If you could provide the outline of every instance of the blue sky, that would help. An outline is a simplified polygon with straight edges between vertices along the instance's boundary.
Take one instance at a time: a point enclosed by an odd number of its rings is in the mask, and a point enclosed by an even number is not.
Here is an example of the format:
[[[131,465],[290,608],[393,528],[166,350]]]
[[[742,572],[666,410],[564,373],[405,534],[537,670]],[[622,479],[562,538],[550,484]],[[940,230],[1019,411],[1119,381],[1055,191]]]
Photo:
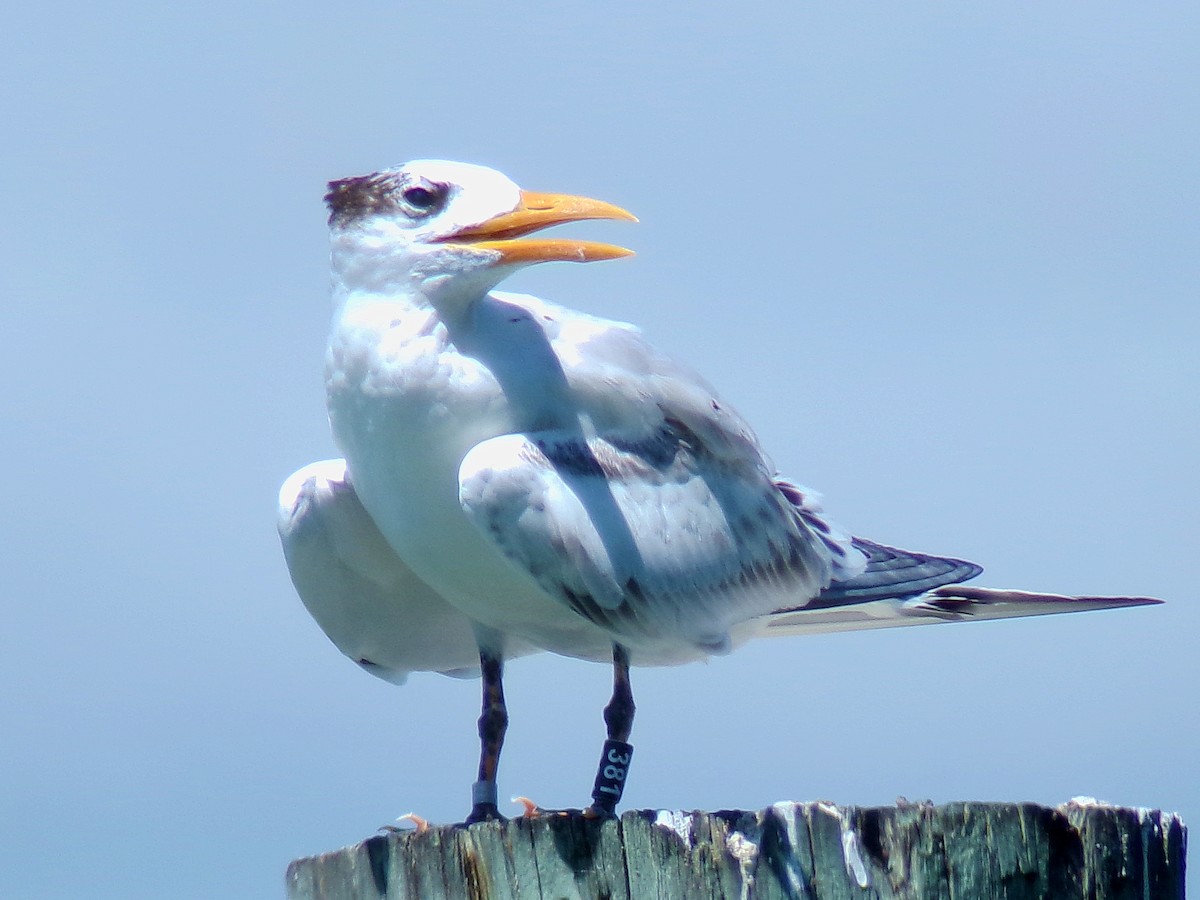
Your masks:
[[[632,246],[638,257],[605,265],[535,267],[506,285],[642,326],[660,345],[701,370],[753,424],[781,471],[824,492],[829,513],[856,534],[985,564],[983,584],[1076,593],[1153,594],[1170,602],[1152,609],[759,643],[703,666],[635,672],[637,754],[626,806],[752,809],[783,798],[880,805],[907,798],[1060,801],[1082,794],[1200,817],[1194,696],[1200,687],[1194,553],[1200,444],[1200,94],[1200,15],[1193,4],[625,3],[212,3],[43,4],[11,9],[0,43],[3,217],[0,250],[5,495],[0,576],[0,895],[14,898],[279,896],[288,859],[355,842],[407,810],[451,822],[468,810],[478,684],[424,675],[397,689],[359,672],[325,640],[292,593],[274,535],[275,490],[294,468],[332,454],[320,376],[328,318],[324,182],[424,156],[492,164],[529,188],[595,195],[633,210],[642,223],[575,225],[573,233]],[[566,806],[587,800],[610,676],[606,668],[548,656],[512,663],[506,682],[512,720],[500,790]]]

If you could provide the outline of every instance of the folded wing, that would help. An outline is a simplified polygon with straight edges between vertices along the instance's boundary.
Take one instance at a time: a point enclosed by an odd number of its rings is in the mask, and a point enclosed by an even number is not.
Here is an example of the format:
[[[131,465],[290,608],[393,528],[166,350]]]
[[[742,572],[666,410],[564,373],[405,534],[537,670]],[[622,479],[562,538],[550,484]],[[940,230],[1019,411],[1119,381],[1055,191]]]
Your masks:
[[[918,594],[858,600],[852,594],[823,602],[819,599],[808,607],[779,610],[744,626],[747,636],[787,636],[954,622],[964,622],[1109,609],[1160,604],[1161,600],[1143,597],[1117,597],[1071,596],[951,584]]]
[[[395,554],[360,503],[346,472],[343,459],[313,463],[291,476],[281,489],[278,528],[292,580],[305,607],[337,648],[370,673],[399,685],[411,671],[431,671],[456,676],[470,676],[479,674],[478,652],[470,620],[421,581]]]
[[[739,622],[815,597],[837,575],[861,570],[862,556],[845,540],[814,525],[764,471],[757,456],[719,455],[682,422],[668,419],[650,437],[636,441],[591,437],[567,430],[508,435],[482,442],[467,455],[460,469],[460,500],[469,518],[503,555],[530,574],[542,589],[628,646],[635,661],[649,662],[663,645],[680,642],[711,653],[730,647],[730,629]]]

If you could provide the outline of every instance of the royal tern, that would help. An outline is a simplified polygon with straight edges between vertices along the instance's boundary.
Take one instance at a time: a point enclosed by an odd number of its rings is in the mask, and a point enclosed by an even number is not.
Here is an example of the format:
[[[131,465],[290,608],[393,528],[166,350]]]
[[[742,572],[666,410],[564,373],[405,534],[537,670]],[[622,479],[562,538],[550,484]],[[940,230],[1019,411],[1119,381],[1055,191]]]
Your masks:
[[[527,236],[554,225],[587,219],[634,219],[616,206],[587,198],[526,192],[494,169],[429,159],[329,184],[335,316],[325,365],[330,425],[353,479],[352,489],[338,468],[324,482],[303,477],[284,494],[281,530],[297,587],[320,624],[347,655],[391,670],[462,670],[474,643],[483,677],[480,763],[468,822],[497,817],[495,778],[507,720],[502,687],[503,659],[532,648],[614,664],[614,692],[605,712],[607,735],[589,811],[611,816],[625,784],[634,709],[628,666],[678,664],[728,651],[751,637],[991,618],[1152,604],[1148,597],[1076,598],[959,586],[981,570],[965,561],[898,550],[842,534],[828,522],[809,493],[776,475],[748,425],[702,379],[653,348],[636,329],[526,296],[492,290],[509,274],[534,262],[613,260],[630,252],[610,244]],[[356,493],[353,517],[319,513],[315,538],[297,505],[320,508],[332,494],[348,506]],[[388,588],[360,576],[382,558],[403,575]],[[365,564],[355,557],[358,538],[373,548]]]

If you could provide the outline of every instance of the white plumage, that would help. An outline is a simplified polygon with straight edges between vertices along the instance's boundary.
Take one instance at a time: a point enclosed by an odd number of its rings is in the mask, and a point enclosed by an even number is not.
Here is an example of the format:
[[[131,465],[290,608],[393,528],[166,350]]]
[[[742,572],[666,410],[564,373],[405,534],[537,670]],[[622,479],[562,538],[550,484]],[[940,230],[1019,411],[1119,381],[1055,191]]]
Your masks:
[[[626,664],[678,664],[728,650],[749,637],[1112,607],[1150,602],[1140,598],[1065,598],[955,586],[980,571],[971,563],[888,548],[842,534],[825,520],[809,494],[777,476],[749,427],[701,378],[655,350],[635,327],[492,288],[518,267],[541,261],[611,259],[629,252],[602,243],[525,237],[550,225],[587,218],[633,218],[615,207],[585,198],[526,193],[492,169],[423,160],[373,175],[333,183],[329,194],[335,314],[326,367],[330,424],[353,478],[353,489],[335,461],[293,476],[281,497],[281,531],[294,580],[305,603],[339,648],[383,676],[419,669],[448,672],[476,669],[475,643],[484,661],[486,719],[489,683],[499,696],[499,661],[536,648],[591,660],[616,659],[619,695]],[[473,818],[491,816],[495,757],[486,738]]]
[[[278,526],[286,559],[299,596],[315,620],[339,650],[375,676],[402,685],[411,671],[433,671],[456,676],[479,675],[479,655],[470,621],[427,586],[396,555],[362,507],[345,472],[343,459],[316,462],[291,475],[280,491]]]

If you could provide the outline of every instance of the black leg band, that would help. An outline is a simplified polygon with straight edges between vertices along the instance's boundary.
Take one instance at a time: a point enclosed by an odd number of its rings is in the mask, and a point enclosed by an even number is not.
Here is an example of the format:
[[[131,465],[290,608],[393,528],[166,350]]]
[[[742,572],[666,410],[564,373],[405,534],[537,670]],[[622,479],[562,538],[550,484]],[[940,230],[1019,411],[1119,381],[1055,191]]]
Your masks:
[[[622,796],[633,751],[632,745],[623,741],[609,739],[605,742],[592,794],[595,808],[614,815],[616,808]]]

